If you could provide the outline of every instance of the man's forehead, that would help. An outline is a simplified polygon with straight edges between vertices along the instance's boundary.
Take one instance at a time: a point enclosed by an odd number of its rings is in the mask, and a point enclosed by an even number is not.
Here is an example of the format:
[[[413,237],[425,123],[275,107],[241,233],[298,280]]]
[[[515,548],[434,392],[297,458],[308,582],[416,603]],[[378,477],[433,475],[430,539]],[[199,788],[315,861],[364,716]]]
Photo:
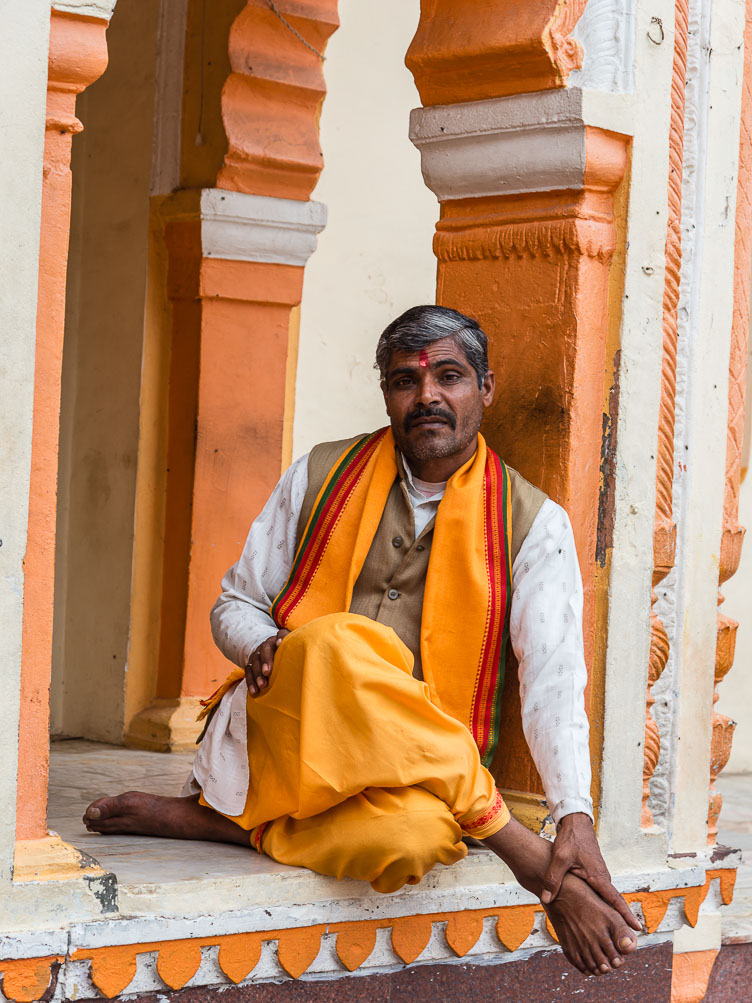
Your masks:
[[[390,358],[389,369],[405,366],[414,366],[427,367],[441,359],[453,359],[467,366],[467,360],[464,352],[457,342],[455,336],[449,336],[433,342],[418,350],[412,351],[394,350]]]

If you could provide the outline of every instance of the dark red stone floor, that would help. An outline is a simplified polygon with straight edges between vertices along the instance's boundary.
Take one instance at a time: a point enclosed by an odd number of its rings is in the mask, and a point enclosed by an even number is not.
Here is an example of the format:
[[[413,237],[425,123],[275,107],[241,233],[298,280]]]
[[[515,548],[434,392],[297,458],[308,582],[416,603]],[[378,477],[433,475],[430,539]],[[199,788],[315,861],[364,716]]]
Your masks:
[[[752,1000],[752,943],[724,946],[719,953],[712,970],[704,1003],[745,1003]]]

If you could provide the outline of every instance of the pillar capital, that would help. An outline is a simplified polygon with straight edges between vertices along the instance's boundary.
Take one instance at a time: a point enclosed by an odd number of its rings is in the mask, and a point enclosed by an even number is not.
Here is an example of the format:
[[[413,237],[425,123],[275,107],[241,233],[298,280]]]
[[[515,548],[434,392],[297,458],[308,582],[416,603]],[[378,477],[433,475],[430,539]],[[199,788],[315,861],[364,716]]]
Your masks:
[[[584,9],[586,0],[532,0],[524,4],[508,0],[422,0],[419,26],[407,53],[406,65],[412,71],[423,105],[449,104],[560,87],[564,85],[570,72],[582,65],[582,47],[570,34]]]

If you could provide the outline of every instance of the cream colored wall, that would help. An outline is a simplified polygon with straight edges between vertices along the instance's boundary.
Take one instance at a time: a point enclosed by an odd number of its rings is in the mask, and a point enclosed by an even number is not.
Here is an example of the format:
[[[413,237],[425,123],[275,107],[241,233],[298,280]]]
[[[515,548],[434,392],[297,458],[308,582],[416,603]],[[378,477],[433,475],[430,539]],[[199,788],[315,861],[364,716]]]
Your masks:
[[[411,75],[404,65],[404,55],[419,21],[419,0],[383,0],[379,3],[340,0],[341,26],[329,43],[325,68],[327,95],[321,119],[321,141],[326,164],[313,198],[328,204],[329,220],[306,270],[302,311],[293,446],[296,458],[318,441],[338,438],[375,428],[386,422],[376,374],[372,365],[377,338],[387,323],[412,304],[435,302],[435,260],[430,246],[439,206],[421,178],[419,154],[408,138],[409,111],[420,103]]]
[[[136,474],[147,261],[158,1],[117,5],[107,34],[109,62],[106,72],[78,101],[77,112],[86,128],[72,143],[73,190],[63,371],[56,569],[56,597],[51,703],[51,733],[118,742],[123,732],[125,679],[128,656]]]
[[[739,523],[747,528],[747,536],[743,547],[740,567],[736,575],[725,584],[722,590],[726,598],[721,611],[739,622],[734,666],[719,687],[718,711],[729,716],[737,722],[730,759],[724,773],[752,772],[752,481],[748,475],[741,487]],[[748,397],[747,407],[752,406]]]

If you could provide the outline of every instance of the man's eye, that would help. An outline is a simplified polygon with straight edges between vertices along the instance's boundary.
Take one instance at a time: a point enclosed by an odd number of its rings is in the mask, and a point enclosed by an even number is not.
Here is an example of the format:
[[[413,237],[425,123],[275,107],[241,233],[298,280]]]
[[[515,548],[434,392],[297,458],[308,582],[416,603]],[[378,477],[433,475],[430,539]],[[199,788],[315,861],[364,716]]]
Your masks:
[[[454,382],[461,379],[461,375],[458,373],[451,372],[443,374],[442,379],[446,382]]]

